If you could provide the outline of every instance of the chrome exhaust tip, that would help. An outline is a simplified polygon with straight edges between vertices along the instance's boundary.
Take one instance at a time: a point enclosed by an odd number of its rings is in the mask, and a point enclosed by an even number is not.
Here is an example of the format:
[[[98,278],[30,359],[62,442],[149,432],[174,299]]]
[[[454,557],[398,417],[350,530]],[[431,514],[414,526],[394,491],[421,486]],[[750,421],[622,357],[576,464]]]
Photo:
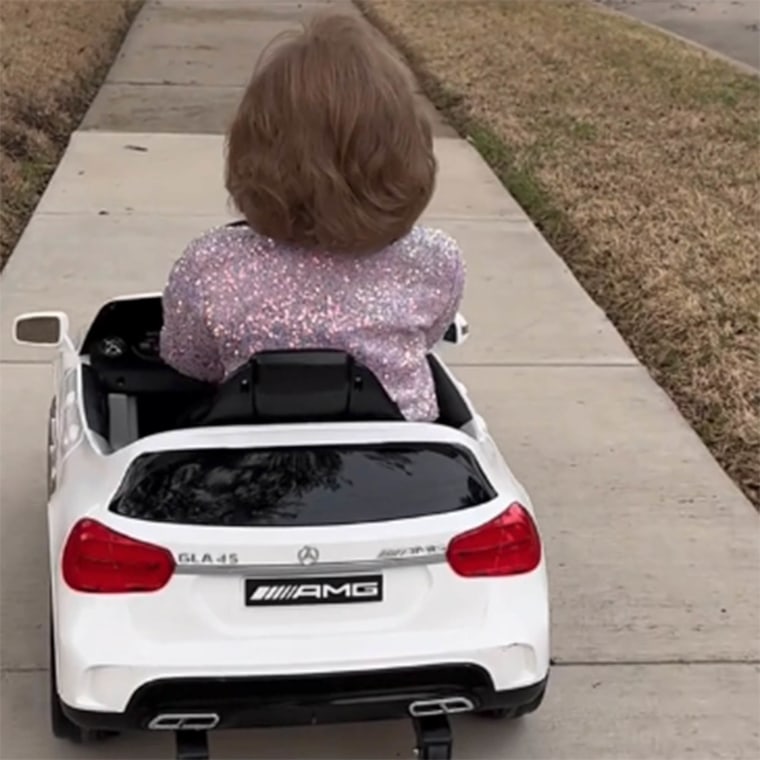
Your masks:
[[[409,712],[412,717],[422,717],[445,714],[452,714],[472,711],[475,707],[473,702],[469,699],[465,697],[453,697],[451,698],[424,700],[420,700],[413,702],[409,705]]]
[[[148,726],[149,730],[186,731],[203,731],[210,730],[216,727],[220,720],[219,715],[215,713],[168,713],[158,715],[152,719]]]

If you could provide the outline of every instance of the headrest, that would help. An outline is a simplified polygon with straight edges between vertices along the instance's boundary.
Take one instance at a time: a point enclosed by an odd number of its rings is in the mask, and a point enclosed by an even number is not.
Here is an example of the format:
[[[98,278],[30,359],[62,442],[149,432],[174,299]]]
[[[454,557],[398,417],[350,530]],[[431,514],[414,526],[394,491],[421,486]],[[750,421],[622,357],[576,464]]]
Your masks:
[[[373,373],[345,352],[330,350],[290,350],[259,353],[237,370],[222,384],[196,423],[200,425],[355,420],[403,420],[402,414]]]

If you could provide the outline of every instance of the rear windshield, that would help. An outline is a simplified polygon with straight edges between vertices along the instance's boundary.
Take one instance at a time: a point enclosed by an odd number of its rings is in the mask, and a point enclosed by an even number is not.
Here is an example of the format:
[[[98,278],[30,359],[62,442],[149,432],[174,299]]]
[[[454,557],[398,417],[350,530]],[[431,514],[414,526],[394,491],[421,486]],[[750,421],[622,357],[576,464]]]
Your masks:
[[[133,462],[109,508],[117,514],[143,520],[184,524],[228,526],[300,526],[333,525],[390,520],[444,513],[476,506],[495,498],[495,493],[469,451],[452,445],[420,444],[260,449],[252,450],[230,449],[161,452],[142,455]]]

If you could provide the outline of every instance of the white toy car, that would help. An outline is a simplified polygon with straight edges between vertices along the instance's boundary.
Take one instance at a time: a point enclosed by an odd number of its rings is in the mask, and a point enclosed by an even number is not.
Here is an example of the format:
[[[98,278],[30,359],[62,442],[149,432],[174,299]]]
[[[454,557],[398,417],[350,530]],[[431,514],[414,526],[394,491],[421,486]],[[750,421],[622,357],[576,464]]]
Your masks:
[[[69,336],[65,313],[24,314],[13,323],[17,343],[56,346],[54,398],[50,417],[48,522],[51,594],[51,713],[53,734],[81,742],[128,729],[175,731],[178,758],[208,758],[207,730],[404,718],[414,721],[421,758],[450,758],[452,741],[447,715],[468,712],[514,717],[535,710],[542,700],[549,672],[549,612],[545,561],[530,499],[511,473],[463,389],[435,355],[430,356],[442,416],[436,423],[407,423],[369,370],[336,351],[275,352],[258,355],[217,388],[181,376],[160,361],[157,348],[162,316],[159,294],[120,298],[106,304],[76,345]],[[445,339],[461,343],[467,327],[459,317]]]

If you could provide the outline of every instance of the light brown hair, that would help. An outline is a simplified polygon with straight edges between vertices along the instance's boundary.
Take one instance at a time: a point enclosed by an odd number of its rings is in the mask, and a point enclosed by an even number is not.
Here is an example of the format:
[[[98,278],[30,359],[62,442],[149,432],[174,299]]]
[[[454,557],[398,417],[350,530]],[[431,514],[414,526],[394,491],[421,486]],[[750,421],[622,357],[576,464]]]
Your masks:
[[[226,188],[235,204],[254,230],[278,241],[333,251],[363,253],[379,249],[408,233],[427,205],[434,189],[436,170],[431,127],[415,96],[412,76],[382,37],[364,21],[344,15],[330,15],[317,17],[301,32],[262,57],[231,124],[227,140]]]

